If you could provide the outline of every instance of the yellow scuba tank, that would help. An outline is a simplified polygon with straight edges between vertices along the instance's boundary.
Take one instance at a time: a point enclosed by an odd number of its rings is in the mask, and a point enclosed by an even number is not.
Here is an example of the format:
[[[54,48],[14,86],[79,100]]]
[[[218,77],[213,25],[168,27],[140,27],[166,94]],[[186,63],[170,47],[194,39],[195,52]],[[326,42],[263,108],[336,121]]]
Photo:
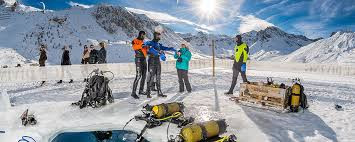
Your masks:
[[[185,141],[183,142],[196,142],[204,140],[218,136],[223,133],[226,132],[227,125],[224,119],[222,120],[213,121],[209,121],[199,124],[194,124],[188,125],[181,129],[180,133],[180,137]]]
[[[298,112],[299,107],[300,105],[301,89],[301,85],[297,83],[296,83],[292,86],[291,99],[290,108],[291,112]]]
[[[173,115],[176,112],[183,112],[184,107],[185,106],[181,103],[174,102],[174,103],[161,104],[152,106],[152,110],[154,117],[158,118],[158,119]]]

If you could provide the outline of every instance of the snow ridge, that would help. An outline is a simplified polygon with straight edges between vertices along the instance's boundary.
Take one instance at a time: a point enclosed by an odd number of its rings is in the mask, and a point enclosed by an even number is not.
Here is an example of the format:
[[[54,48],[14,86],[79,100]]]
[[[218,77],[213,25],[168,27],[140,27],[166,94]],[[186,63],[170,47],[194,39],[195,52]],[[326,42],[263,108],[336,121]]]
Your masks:
[[[38,60],[39,56],[38,46],[45,43],[48,47],[48,62],[51,64],[59,64],[62,52],[61,48],[65,45],[72,47],[71,54],[72,63],[77,64],[81,63],[81,56],[84,44],[93,44],[97,46],[98,42],[105,41],[108,43],[108,62],[133,62],[133,53],[130,42],[137,34],[139,30],[145,30],[148,34],[148,38],[152,39],[152,34],[156,25],[162,24],[150,19],[146,16],[129,12],[124,8],[117,6],[111,6],[101,5],[90,8],[73,7],[69,9],[60,11],[48,11],[45,13],[38,11],[28,12],[30,11],[18,11],[12,12],[8,7],[0,7],[0,10],[6,12],[5,19],[0,19],[0,45],[5,48],[12,48],[27,59],[32,60]],[[162,43],[167,46],[176,47],[184,40],[170,29],[163,26],[165,31],[162,37]]]
[[[269,60],[273,57],[277,57],[282,55],[286,55],[298,49],[303,46],[307,45],[315,41],[313,40],[301,35],[297,35],[289,34],[276,27],[267,27],[266,29],[259,31],[253,31],[242,34],[243,41],[247,43],[250,48],[250,54],[252,59],[260,61],[261,60]],[[209,47],[212,39],[216,41],[216,49],[218,57],[229,57],[233,55],[235,43],[235,38],[224,35],[210,35],[200,32],[196,35],[188,34],[181,34],[182,37],[189,42],[198,49],[202,51],[203,53],[211,55],[211,50]]]
[[[312,63],[336,63],[347,64],[345,63],[354,64],[355,62],[355,32],[343,32],[339,31],[334,34],[330,37],[325,39],[320,40],[303,47],[296,51],[282,58],[281,61],[293,62]]]

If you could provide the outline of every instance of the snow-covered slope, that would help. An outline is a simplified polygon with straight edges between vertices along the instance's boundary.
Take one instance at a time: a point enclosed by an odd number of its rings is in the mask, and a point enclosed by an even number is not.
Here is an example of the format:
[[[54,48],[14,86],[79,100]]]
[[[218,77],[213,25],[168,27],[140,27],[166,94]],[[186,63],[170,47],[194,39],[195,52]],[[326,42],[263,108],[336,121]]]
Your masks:
[[[338,32],[328,38],[324,39],[323,39],[303,47],[287,56],[281,58],[280,60],[283,61],[291,62],[314,63],[349,63],[354,64],[355,62],[355,32]]]
[[[162,38],[162,43],[171,46],[177,47],[183,40],[174,31],[143,15],[128,12],[125,8],[101,5],[86,9],[78,7],[74,7],[70,9],[61,11],[48,11],[44,13],[37,11],[28,12],[19,7],[16,12],[10,11],[10,8],[2,6],[0,8],[1,13],[0,16],[0,46],[8,48],[13,48],[27,59],[36,60],[39,58],[38,53],[38,48],[40,44],[44,44],[48,45],[48,61],[52,64],[59,64],[61,56],[61,48],[65,45],[71,46],[72,50],[71,55],[72,63],[80,63],[82,51],[84,44],[96,44],[101,41],[105,41],[109,43],[108,52],[108,62],[126,62],[133,61],[133,53],[130,46],[130,42],[137,34],[139,30],[146,30],[149,38],[151,38],[154,27],[159,25],[163,27],[165,31]]]
[[[247,43],[250,49],[251,58],[255,60],[269,60],[273,57],[275,57],[288,54],[298,49],[303,46],[307,45],[315,41],[304,36],[298,35],[289,34],[276,27],[269,27],[265,29],[260,31],[253,31],[242,34],[243,41]],[[212,42],[209,41],[213,38],[216,42],[216,47],[218,56],[225,56],[230,57],[233,53],[235,42],[234,38],[229,36],[221,35],[208,35],[201,32],[195,35],[187,34],[182,34],[182,36],[185,40],[190,41],[192,45],[196,46],[196,48],[207,54],[211,54],[211,50],[208,45]]]
[[[5,65],[9,67],[10,66],[16,65],[19,64],[23,65],[24,64],[33,62],[34,61],[30,61],[25,58],[16,52],[14,49],[10,48],[1,48],[0,46],[0,65]]]

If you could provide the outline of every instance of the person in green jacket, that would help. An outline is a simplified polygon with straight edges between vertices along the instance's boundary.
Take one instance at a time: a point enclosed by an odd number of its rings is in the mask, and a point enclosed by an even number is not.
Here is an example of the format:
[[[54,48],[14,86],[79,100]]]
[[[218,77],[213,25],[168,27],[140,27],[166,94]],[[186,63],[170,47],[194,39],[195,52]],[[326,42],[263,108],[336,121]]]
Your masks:
[[[237,83],[237,81],[239,73],[240,73],[244,83],[249,83],[248,79],[247,81],[246,70],[246,64],[248,59],[249,53],[249,48],[247,44],[242,41],[242,39],[241,35],[237,35],[235,39],[237,44],[234,48],[235,53],[234,54],[234,58],[233,71],[233,77],[231,86],[228,92],[224,93],[227,95],[229,95],[233,94],[233,91]]]
[[[180,50],[175,53],[174,58],[177,59],[176,64],[177,71],[178,75],[179,83],[179,92],[184,92],[184,83],[186,87],[186,91],[187,89],[188,93],[191,93],[192,90],[191,87],[188,77],[189,62],[191,59],[191,53],[188,48],[186,43],[182,43],[181,46]]]

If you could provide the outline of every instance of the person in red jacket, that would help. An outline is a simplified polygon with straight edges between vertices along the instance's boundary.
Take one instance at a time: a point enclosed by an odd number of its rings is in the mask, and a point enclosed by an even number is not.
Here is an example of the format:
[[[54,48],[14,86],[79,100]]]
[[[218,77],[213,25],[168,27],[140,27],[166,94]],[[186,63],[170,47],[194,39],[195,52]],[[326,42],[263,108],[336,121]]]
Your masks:
[[[133,88],[131,96],[136,99],[139,99],[138,95],[136,93],[137,88],[139,80],[140,80],[140,84],[139,93],[141,95],[145,95],[144,88],[145,78],[146,80],[147,64],[146,60],[147,52],[147,48],[145,47],[143,47],[144,39],[146,34],[144,31],[140,31],[137,38],[135,38],[132,42],[132,47],[135,52],[135,56],[136,72],[136,76],[133,84]]]

